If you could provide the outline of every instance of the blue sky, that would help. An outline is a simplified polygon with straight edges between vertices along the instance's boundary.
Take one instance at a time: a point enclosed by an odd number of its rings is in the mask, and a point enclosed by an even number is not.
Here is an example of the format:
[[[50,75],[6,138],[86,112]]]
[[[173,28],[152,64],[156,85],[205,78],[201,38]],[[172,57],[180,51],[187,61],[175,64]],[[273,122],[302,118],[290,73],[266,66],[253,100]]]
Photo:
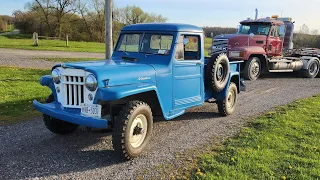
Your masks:
[[[168,18],[168,22],[188,23],[200,26],[213,26],[232,27],[236,27],[239,21],[247,18],[248,17],[254,17],[255,12],[255,8],[259,8],[259,17],[263,17],[270,16],[275,14],[282,15],[285,17],[292,17],[295,22],[296,20],[296,29],[297,31],[302,24],[306,24],[311,29],[318,29],[320,33],[320,22],[318,19],[320,15],[319,6],[320,8],[320,0],[267,0],[265,1],[259,0],[186,0],[114,0],[115,7],[124,7],[128,5],[137,5],[147,12],[154,12],[163,15]],[[0,0],[0,14],[4,14],[11,15],[14,10],[23,10],[26,3],[32,0]]]

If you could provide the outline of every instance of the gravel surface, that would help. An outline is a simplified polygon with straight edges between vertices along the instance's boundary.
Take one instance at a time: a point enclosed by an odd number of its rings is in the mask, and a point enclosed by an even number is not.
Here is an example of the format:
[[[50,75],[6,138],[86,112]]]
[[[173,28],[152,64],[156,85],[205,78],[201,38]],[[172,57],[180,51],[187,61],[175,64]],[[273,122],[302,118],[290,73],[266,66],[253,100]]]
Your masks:
[[[166,161],[174,159],[175,153],[185,151],[203,144],[209,142],[212,137],[229,137],[233,135],[246,123],[249,118],[276,106],[286,104],[298,99],[311,96],[320,93],[320,78],[314,79],[306,79],[296,78],[292,75],[286,74],[273,74],[254,82],[247,82],[247,91],[240,94],[237,109],[234,115],[227,117],[219,117],[217,113],[217,109],[215,104],[205,104],[204,106],[191,109],[185,114],[171,121],[160,120],[154,124],[154,131],[153,136],[148,148],[142,156],[132,161],[126,162],[119,161],[115,156],[111,143],[111,134],[104,132],[87,132],[84,127],[77,130],[75,134],[64,136],[55,135],[47,130],[40,118],[25,123],[0,127],[0,180],[26,178],[61,179],[130,179],[134,178],[136,174],[147,171],[145,178],[151,178],[157,175],[157,171],[153,170],[155,166]]]
[[[0,48],[0,66],[8,66],[23,67],[34,68],[49,69],[54,65],[58,63],[59,62],[54,62],[42,60],[40,59],[44,57],[67,58],[79,58],[83,59],[88,58],[99,58],[103,59],[105,57],[104,53],[98,53],[76,52],[72,52],[50,51],[40,51],[26,50],[10,49]],[[33,58],[37,58],[36,60]]]

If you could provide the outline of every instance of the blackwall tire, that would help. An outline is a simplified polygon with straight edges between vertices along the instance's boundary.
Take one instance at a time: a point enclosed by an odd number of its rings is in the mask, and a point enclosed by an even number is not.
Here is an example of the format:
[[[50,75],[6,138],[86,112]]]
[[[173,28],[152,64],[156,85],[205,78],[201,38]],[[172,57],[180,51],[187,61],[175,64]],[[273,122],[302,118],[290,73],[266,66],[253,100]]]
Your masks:
[[[112,135],[113,147],[116,152],[121,158],[126,160],[130,160],[136,157],[142,153],[149,141],[151,137],[153,126],[153,119],[152,112],[150,107],[147,103],[140,101],[129,101],[123,108],[115,119],[113,133]]]
[[[319,72],[320,66],[319,62],[315,60],[311,60],[310,65],[309,63],[308,69],[305,69],[301,70],[301,76],[305,78],[309,78],[320,77],[320,73]]]
[[[218,100],[217,102],[219,114],[223,116],[231,115],[235,110],[237,101],[237,97],[238,93],[236,84],[232,82],[231,82],[229,87],[228,90],[226,98],[223,100]]]
[[[73,132],[77,129],[79,125],[78,125],[64,121],[57,119],[47,115],[43,115],[43,120],[47,129],[56,134],[64,135],[69,134]]]
[[[261,62],[259,58],[257,57],[252,57],[245,63],[244,70],[244,79],[253,81],[256,80],[257,80],[261,73]]]
[[[228,81],[230,68],[229,60],[226,54],[220,54],[218,55],[212,55],[210,59],[207,66],[207,85],[211,87],[216,92],[221,92],[225,87]]]

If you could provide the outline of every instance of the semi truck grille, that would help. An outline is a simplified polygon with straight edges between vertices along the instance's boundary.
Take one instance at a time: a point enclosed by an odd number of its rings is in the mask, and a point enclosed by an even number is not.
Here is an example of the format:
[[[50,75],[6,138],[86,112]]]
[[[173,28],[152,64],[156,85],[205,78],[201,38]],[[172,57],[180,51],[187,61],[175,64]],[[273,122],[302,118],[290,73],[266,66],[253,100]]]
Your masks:
[[[65,105],[70,106],[80,106],[81,103],[84,103],[84,94],[85,89],[84,85],[85,77],[79,76],[68,76],[64,75],[63,77],[62,75],[64,87],[64,93],[63,91],[65,100],[64,98]]]
[[[214,54],[227,53],[228,47],[228,39],[214,39],[213,42],[212,49],[211,53]]]

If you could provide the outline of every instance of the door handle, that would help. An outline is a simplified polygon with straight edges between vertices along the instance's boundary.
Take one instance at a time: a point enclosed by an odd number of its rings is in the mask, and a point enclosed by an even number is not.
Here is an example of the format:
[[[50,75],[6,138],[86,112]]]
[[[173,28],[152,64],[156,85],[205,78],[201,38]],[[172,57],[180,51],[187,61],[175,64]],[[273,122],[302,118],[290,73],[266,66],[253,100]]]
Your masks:
[[[201,62],[197,62],[196,65],[203,65],[205,63]]]

